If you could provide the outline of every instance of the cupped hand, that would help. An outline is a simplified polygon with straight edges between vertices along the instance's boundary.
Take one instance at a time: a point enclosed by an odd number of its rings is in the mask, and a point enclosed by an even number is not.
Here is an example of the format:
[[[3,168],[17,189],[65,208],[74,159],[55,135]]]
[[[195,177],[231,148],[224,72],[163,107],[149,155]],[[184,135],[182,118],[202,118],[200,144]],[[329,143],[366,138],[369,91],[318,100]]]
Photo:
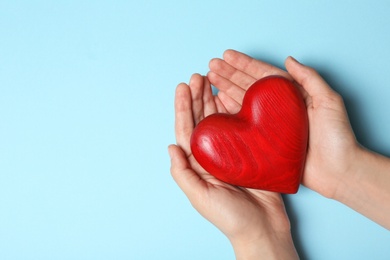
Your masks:
[[[234,50],[227,50],[221,59],[216,58],[210,61],[208,78],[212,85],[219,89],[218,98],[228,112],[235,113],[239,111],[246,91],[255,81],[270,75],[280,75],[292,80],[301,91],[306,103],[309,121],[309,140],[307,157],[303,177],[303,184],[309,188],[314,190],[327,197],[333,198],[338,191],[341,183],[345,182],[349,174],[353,174],[351,169],[360,148],[352,131],[342,98],[334,91],[327,84],[314,69],[301,64],[291,57],[287,58],[285,64],[287,72],[264,62],[255,59]]]
[[[212,96],[211,86],[207,78],[195,73],[191,78],[189,85],[182,83],[177,86],[175,101],[175,130],[177,145],[171,145],[168,150],[171,157],[171,172],[174,179],[187,196],[196,210],[224,233],[232,243],[237,254],[238,248],[261,241],[268,241],[272,248],[279,244],[292,251],[288,254],[294,256],[295,250],[292,244],[289,221],[280,194],[266,191],[247,189],[230,185],[215,178],[203,169],[197,162],[191,153],[190,144],[190,138],[193,130],[197,123],[208,115],[219,112],[228,113],[232,109],[227,105],[223,105],[223,100],[218,96]],[[266,247],[260,245],[257,249]]]

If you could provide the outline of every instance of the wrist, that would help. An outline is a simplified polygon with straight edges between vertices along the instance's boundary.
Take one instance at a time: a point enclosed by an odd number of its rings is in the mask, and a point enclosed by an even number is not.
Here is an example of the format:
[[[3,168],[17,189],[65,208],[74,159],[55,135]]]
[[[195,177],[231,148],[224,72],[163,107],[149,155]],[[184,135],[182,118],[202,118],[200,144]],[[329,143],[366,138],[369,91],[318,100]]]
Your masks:
[[[328,159],[322,157],[316,158],[314,164],[309,166],[310,172],[304,177],[303,184],[314,191],[327,198],[337,200],[341,197],[343,197],[346,190],[351,184],[351,180],[355,178],[356,173],[359,168],[358,164],[360,163],[361,158],[365,156],[364,154],[366,150],[356,142],[353,144],[342,150],[342,152],[335,153]]]
[[[230,240],[232,244],[237,260],[268,259],[300,259],[295,249],[293,241],[290,232],[287,232],[283,234],[271,234],[266,237],[256,239],[248,240]]]
[[[357,191],[357,187],[364,184],[363,180],[366,178],[367,174],[374,171],[375,166],[376,154],[369,150],[359,145],[358,148],[354,150],[353,154],[353,158],[348,169],[344,174],[340,174],[339,184],[336,189],[332,198],[333,199],[338,201],[344,203],[346,199],[351,198],[351,195]]]
[[[361,147],[355,161],[355,165],[351,174],[349,174],[349,179],[345,179],[335,195],[334,199],[346,205],[376,222],[381,225],[390,230],[390,222],[388,218],[390,214],[390,204],[386,203],[386,202],[390,201],[390,170],[390,159],[386,157]]]
[[[351,187],[355,182],[358,177],[357,176],[361,169],[362,165],[364,165],[363,160],[364,162],[367,155],[368,151],[363,147],[358,144],[350,151],[348,159],[345,164],[349,166],[342,171],[337,172],[337,174],[333,175],[334,179],[333,183],[334,189],[331,196],[327,197],[341,202],[344,197],[345,197]]]

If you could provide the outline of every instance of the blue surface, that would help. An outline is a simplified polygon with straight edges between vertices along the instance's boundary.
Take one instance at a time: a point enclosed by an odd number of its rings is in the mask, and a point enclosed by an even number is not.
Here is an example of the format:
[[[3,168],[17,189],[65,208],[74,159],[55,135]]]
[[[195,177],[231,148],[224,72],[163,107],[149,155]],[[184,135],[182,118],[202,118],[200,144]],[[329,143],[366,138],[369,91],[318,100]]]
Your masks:
[[[170,177],[167,145],[174,142],[173,125],[173,108],[174,88],[179,82],[187,81],[193,72],[207,73],[210,58],[221,56],[225,49],[233,48],[280,66],[288,55],[292,55],[302,62],[317,68],[333,87],[343,95],[357,137],[363,145],[390,156],[389,76],[390,44],[390,3],[386,1],[228,1],[215,3],[207,1],[0,1],[0,259],[234,259],[234,254],[227,239],[195,211]],[[326,199],[305,188],[301,188],[298,195],[285,196],[293,226],[295,242],[302,259],[390,259],[390,232],[337,202]]]

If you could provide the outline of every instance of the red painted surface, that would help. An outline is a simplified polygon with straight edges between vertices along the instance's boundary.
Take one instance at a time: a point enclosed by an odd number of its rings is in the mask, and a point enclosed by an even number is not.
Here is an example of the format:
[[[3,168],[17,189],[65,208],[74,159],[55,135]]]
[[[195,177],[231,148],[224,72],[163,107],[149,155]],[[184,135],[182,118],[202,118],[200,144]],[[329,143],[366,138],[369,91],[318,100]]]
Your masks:
[[[191,138],[191,147],[194,157],[204,169],[217,178],[229,184],[245,187],[287,193],[297,193],[299,186],[305,161],[308,137],[308,123],[306,106],[299,90],[287,79],[277,76],[270,76],[255,82],[248,90],[244,98],[242,107],[239,113],[233,115],[225,114],[213,114],[202,120],[195,128]]]

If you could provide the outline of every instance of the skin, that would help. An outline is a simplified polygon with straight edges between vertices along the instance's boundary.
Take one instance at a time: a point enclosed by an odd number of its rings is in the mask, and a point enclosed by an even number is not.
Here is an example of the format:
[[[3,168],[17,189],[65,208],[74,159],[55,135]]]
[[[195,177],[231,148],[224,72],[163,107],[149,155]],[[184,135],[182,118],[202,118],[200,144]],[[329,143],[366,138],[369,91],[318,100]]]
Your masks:
[[[190,145],[191,133],[198,122],[208,115],[219,112],[228,113],[237,113],[240,109],[246,90],[257,80],[270,75],[280,75],[292,80],[301,91],[306,103],[309,121],[309,144],[302,184],[328,198],[338,200],[390,230],[390,159],[361,147],[354,136],[341,95],[331,89],[315,70],[301,64],[289,56],[285,62],[287,72],[234,50],[227,50],[221,58],[212,59],[209,64],[210,70],[206,78],[196,73],[192,76],[189,84],[182,83],[176,88],[175,107],[175,129],[177,145],[172,145],[168,147],[171,160],[171,174],[197,211],[220,229],[231,241],[237,259],[298,259],[291,236],[290,225],[280,194],[265,191],[248,189],[232,186],[217,180],[199,165],[191,154]],[[219,89],[217,97],[212,95],[210,83]]]
[[[301,91],[306,103],[309,121],[309,141],[308,150],[302,183],[309,188],[328,198],[337,200],[369,218],[386,228],[390,229],[390,171],[390,159],[362,147],[357,141],[351,127],[342,97],[332,89],[314,69],[299,63],[290,56],[285,61],[286,72],[271,65],[254,59],[242,53],[232,50],[227,50],[224,54],[222,59],[214,59],[210,61],[208,77],[211,83],[217,87],[220,91],[218,95],[221,102],[229,112],[234,113],[240,110],[244,93],[254,81],[269,75],[280,75],[291,79]]]
[[[261,78],[270,75],[279,75],[284,76],[296,82],[304,97],[308,113],[310,134],[306,165],[304,173],[303,184],[329,198],[334,197],[339,181],[340,175],[346,172],[352,166],[348,164],[353,161],[358,145],[349,123],[346,111],[341,97],[326,84],[313,69],[301,65],[289,57],[286,61],[286,66],[290,74],[282,70],[235,51],[229,50],[224,53],[224,59],[214,59],[209,63],[210,71],[208,76],[212,84],[220,90],[219,96],[222,102],[231,113],[235,113],[240,110],[243,96],[252,83]]]
[[[177,145],[169,145],[169,153],[171,157],[171,172],[174,179],[187,196],[194,207],[202,215],[220,229],[229,239],[233,246],[237,259],[256,259],[260,256],[270,259],[297,259],[298,257],[293,244],[290,231],[290,224],[280,194],[258,190],[248,189],[233,186],[218,180],[201,168],[192,155],[190,148],[190,137],[195,125],[206,116],[218,112],[227,112],[218,97],[212,97],[210,84],[207,78],[194,73],[188,85],[183,83],[177,86],[175,101],[175,126]]]

